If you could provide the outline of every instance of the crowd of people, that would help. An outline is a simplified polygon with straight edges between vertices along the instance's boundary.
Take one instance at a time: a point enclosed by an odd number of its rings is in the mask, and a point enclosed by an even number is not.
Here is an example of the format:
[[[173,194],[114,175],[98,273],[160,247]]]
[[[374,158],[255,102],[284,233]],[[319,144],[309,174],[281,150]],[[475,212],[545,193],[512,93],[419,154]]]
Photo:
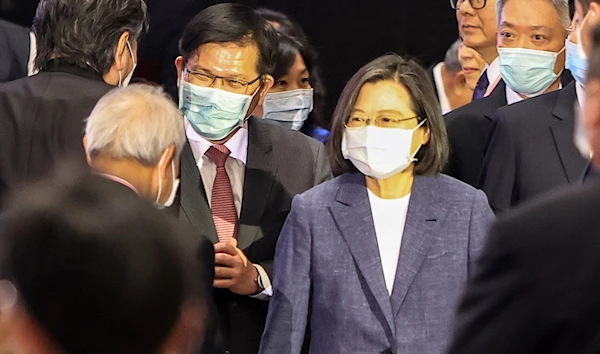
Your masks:
[[[450,0],[457,19],[459,36],[440,63],[426,69],[406,54],[387,53],[365,64],[347,82],[328,125],[325,113],[326,92],[317,53],[299,24],[285,13],[233,3],[213,4],[194,16],[178,39],[180,56],[173,58],[177,85],[176,99],[157,84],[131,82],[138,62],[138,45],[150,26],[145,0],[41,0],[30,30],[1,21],[0,86],[0,353],[33,353],[339,354],[600,353],[600,239],[596,239],[596,207],[600,208],[600,92],[600,0]]]

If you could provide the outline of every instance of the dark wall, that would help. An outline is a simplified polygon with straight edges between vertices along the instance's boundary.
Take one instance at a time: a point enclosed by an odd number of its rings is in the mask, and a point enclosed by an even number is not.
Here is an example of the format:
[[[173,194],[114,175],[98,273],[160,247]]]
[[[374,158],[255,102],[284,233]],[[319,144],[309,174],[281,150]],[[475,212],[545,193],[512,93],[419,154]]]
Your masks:
[[[325,82],[328,92],[328,107],[331,112],[344,85],[354,72],[368,61],[388,52],[393,51],[415,57],[428,66],[442,59],[446,50],[457,37],[455,14],[447,1],[435,0],[243,0],[239,1],[254,7],[267,7],[287,13],[301,24],[320,54]],[[207,6],[224,1],[172,0],[147,0],[151,19],[151,28],[140,47],[140,65],[135,75],[166,84],[168,90],[173,91],[176,83],[173,61],[177,53],[177,41],[185,24],[197,13]],[[28,0],[0,0],[0,16],[28,25],[34,13],[36,1]],[[13,3],[13,13],[2,11],[2,2]]]

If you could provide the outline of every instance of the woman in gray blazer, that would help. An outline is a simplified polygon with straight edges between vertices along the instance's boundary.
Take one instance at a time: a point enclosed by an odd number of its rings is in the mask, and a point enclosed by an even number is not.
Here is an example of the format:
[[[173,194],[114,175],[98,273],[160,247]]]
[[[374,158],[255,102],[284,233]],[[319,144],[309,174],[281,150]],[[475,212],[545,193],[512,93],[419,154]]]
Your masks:
[[[274,268],[274,290],[260,350],[261,354],[299,354],[305,341],[310,337],[310,353],[322,354],[377,353],[440,354],[448,342],[454,308],[482,247],[488,226],[494,218],[484,193],[440,173],[447,160],[448,146],[444,122],[431,84],[424,70],[417,64],[393,53],[372,61],[357,72],[346,86],[336,108],[330,145],[334,168],[340,176],[296,197],[277,245]]]

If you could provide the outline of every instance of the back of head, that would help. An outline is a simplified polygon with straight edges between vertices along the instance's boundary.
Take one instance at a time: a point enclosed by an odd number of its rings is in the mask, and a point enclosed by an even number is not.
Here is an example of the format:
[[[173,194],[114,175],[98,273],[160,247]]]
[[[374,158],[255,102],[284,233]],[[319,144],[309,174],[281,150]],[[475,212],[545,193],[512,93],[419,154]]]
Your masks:
[[[600,24],[593,29],[593,43],[592,54],[589,59],[589,64],[587,74],[587,81],[594,80],[600,80]]]
[[[459,59],[459,49],[463,41],[459,38],[453,43],[447,51],[445,55],[444,62],[444,66],[447,71],[452,74],[455,74],[462,70],[462,68]]]
[[[158,163],[165,150],[173,144],[176,148],[176,158],[181,151],[186,140],[182,115],[178,108],[160,87],[146,84],[133,84],[128,86],[112,90],[99,100],[87,121],[86,129],[87,147],[88,154],[93,158],[99,155],[105,156],[115,159],[133,159],[147,166],[152,166]]]
[[[305,40],[306,36],[303,30],[299,24],[291,19],[284,13],[269,9],[265,8],[260,8],[256,10],[259,15],[265,19],[273,25],[277,31],[286,35]]]
[[[277,45],[277,34],[274,28],[251,8],[241,4],[229,3],[223,3],[208,7],[193,18],[186,26],[180,42],[180,52],[185,62],[195,55],[201,45],[209,43],[235,43],[242,46],[247,45],[256,45],[259,54],[257,71],[262,74],[272,74],[275,66]]]
[[[129,32],[131,41],[137,41],[142,33],[146,31],[148,26],[147,9],[144,0],[40,0],[33,23],[33,30],[36,37],[37,47],[37,55],[35,61],[36,69],[44,69],[50,59],[58,58],[83,68],[89,66],[101,75],[106,74],[112,65],[116,47],[120,36],[125,32]]]
[[[173,239],[179,235],[177,227],[164,215],[132,194],[122,194],[112,182],[96,177],[69,172],[19,191],[19,195],[12,198],[0,223],[0,278],[12,282],[18,291],[18,301],[52,341],[67,353],[155,353],[168,336],[177,319],[185,292],[184,267],[181,258],[183,251]]]

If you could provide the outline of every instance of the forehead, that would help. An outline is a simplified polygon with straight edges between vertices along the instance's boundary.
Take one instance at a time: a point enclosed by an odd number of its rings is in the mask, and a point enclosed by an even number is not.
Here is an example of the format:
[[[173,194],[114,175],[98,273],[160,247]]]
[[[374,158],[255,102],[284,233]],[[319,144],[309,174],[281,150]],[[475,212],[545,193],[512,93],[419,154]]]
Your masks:
[[[408,113],[413,112],[412,107],[412,99],[408,90],[403,84],[388,80],[374,83],[366,83],[360,90],[356,101],[352,109],[365,111],[367,113],[374,113],[378,111],[389,110],[399,111],[401,113]]]
[[[259,53],[257,46],[253,43],[242,44],[234,43],[207,43],[200,46],[194,56],[189,59],[188,66],[195,70],[201,69],[210,71],[214,74],[241,74],[258,75],[257,68]]]
[[[551,28],[562,27],[560,16],[557,10],[549,0],[507,0],[503,7],[500,18],[500,25],[504,25],[511,24],[517,26],[525,26],[530,27],[539,26],[543,26]]]

